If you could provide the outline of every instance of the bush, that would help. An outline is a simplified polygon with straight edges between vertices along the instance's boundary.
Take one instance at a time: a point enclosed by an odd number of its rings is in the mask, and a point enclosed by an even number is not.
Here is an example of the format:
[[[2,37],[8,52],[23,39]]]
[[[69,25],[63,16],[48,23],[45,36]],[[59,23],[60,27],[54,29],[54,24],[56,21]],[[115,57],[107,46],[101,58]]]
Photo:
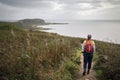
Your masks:
[[[0,30],[11,30],[20,31],[24,31],[22,29],[11,23],[4,23],[1,25],[0,23]]]
[[[79,44],[75,42],[76,40],[79,41],[78,39],[74,38],[66,37],[54,34],[47,33],[43,32],[38,32],[30,31],[32,32],[26,31],[22,31],[20,30],[16,27],[12,25],[6,25],[5,27],[1,26],[0,35],[0,77],[4,77],[10,80],[56,80],[56,78],[54,75],[54,74],[58,74],[58,77],[62,80],[63,79],[70,80],[74,77],[71,76],[75,75],[72,73],[75,73],[74,68],[76,71],[76,66],[77,65],[73,66],[77,63],[71,62],[68,64],[65,63],[67,62],[64,62],[66,58],[71,58],[71,54],[79,47]],[[64,64],[65,74],[61,73],[61,68],[60,68],[62,64]],[[68,67],[65,65],[69,65]],[[61,76],[59,76],[60,73]],[[63,76],[63,78],[60,77]],[[70,65],[71,63],[72,65]],[[73,44],[74,43],[76,44]]]
[[[119,59],[120,55],[119,53],[120,51],[120,45],[111,43],[102,43],[101,41],[101,45],[99,42],[99,46],[97,42],[97,46],[98,50],[97,48],[98,57],[97,61],[94,67],[94,68],[98,74],[99,76],[99,78],[106,80],[110,79],[113,80],[118,80],[116,79],[115,78],[116,74],[118,79],[119,76],[120,75],[118,75],[120,70],[120,66],[119,61],[120,63],[120,57]]]
[[[72,54],[70,58],[71,59],[67,58],[65,60],[58,71],[57,71],[55,75],[57,80],[76,80],[79,72],[79,64],[81,64],[76,62],[79,57],[79,61],[80,60],[80,56],[77,55],[81,55],[80,54],[77,50],[77,52]]]

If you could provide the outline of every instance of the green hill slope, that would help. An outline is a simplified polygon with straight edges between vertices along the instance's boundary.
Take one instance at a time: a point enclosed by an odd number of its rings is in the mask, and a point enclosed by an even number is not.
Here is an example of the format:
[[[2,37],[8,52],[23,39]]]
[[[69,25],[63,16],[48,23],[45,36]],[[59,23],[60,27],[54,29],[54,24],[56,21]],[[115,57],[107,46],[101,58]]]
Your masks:
[[[79,73],[80,55],[80,50],[78,50],[81,46],[82,41],[84,40],[80,38],[75,38],[63,36],[58,35],[58,34],[42,32],[38,31],[28,31],[21,29],[10,23],[3,23],[1,24],[0,25],[0,80],[4,79],[7,80],[55,80],[76,80],[78,71]],[[120,63],[119,65],[120,59],[120,45],[111,43],[107,43],[98,41],[95,41],[96,45],[96,49],[95,58],[96,63],[94,67],[97,73],[99,78],[101,78],[101,80],[109,80],[107,79],[115,80],[119,80],[120,70]]]
[[[109,43],[102,42],[98,41],[96,41],[97,50],[95,51],[97,51],[96,54],[97,55],[96,59],[96,63],[94,67],[94,68],[98,74],[98,76],[100,79],[101,80],[119,80],[120,78],[120,45],[119,44]]]
[[[38,26],[42,25],[46,25],[47,23],[42,19],[22,19],[24,20],[19,20],[15,22],[12,22],[0,21],[0,25],[9,24],[13,24],[17,26],[18,27],[26,29],[36,28],[36,26],[40,25]]]
[[[42,25],[46,25],[47,23],[42,19],[22,19],[24,20],[20,20],[14,23],[16,24],[16,25],[23,28],[31,28],[35,27],[39,25],[39,26]]]
[[[19,20],[15,22],[11,22],[7,21],[8,22],[4,21],[0,21],[0,25],[9,24],[13,24],[17,26],[18,27],[26,29],[31,29],[29,30],[37,29],[35,30],[40,29],[49,29],[47,28],[38,28],[37,26],[45,25],[49,25],[53,24],[51,25],[60,24],[58,25],[62,24],[60,25],[67,24],[69,23],[60,23],[48,22],[44,21],[46,20],[35,18],[31,19],[25,19]]]
[[[18,28],[13,25],[4,25],[0,26],[0,79],[6,78],[10,80],[52,80],[57,80],[55,79],[64,80],[70,80],[75,79],[75,77],[79,68],[78,65],[81,62],[77,61],[77,58],[74,58],[74,56],[77,48],[79,48],[81,40],[80,39],[67,37],[62,36],[55,34],[46,33],[44,32],[26,31]],[[64,75],[63,73],[64,71]]]

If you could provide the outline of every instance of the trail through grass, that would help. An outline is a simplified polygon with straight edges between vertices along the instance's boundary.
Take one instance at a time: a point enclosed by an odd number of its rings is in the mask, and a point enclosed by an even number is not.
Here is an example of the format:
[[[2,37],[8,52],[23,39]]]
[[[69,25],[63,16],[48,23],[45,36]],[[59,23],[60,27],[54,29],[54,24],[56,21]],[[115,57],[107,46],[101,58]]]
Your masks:
[[[90,74],[83,77],[82,75],[83,65],[83,57],[80,50],[78,50],[78,49],[83,41],[83,39],[64,36],[61,36],[55,33],[49,33],[38,31],[29,31],[21,29],[12,24],[8,24],[2,23],[4,24],[0,24],[0,80],[2,80],[2,78],[5,78],[9,80],[76,80],[77,76],[79,76],[78,80],[96,80],[96,75],[95,70],[97,73],[97,77],[98,77],[102,80],[119,80],[120,78],[120,45],[118,44],[108,43],[99,41],[95,41],[96,45],[96,52],[94,55],[93,63],[94,67],[94,70],[92,69]],[[76,74],[80,73],[79,74],[79,75]],[[81,65],[80,63],[81,60]]]
[[[78,74],[78,79],[76,80],[97,80],[96,75],[96,73],[93,69],[93,65],[94,67],[95,59],[94,61],[93,59],[92,68],[89,74],[87,74],[84,76],[82,75],[83,71],[83,59],[84,61],[83,57],[84,59],[82,52],[80,55],[80,63],[81,61],[79,76]]]

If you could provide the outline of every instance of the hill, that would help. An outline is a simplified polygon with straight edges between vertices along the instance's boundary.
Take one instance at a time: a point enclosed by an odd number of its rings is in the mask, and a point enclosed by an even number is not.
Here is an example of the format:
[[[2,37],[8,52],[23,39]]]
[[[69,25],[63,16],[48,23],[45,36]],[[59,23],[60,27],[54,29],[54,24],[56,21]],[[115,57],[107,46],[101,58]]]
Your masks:
[[[49,33],[38,31],[31,31],[22,29],[13,24],[9,23],[1,23],[0,26],[0,80],[76,80],[78,72],[79,72],[80,59],[81,49],[81,43],[82,43],[84,39],[80,38],[78,38],[63,36],[53,33]],[[118,44],[103,42],[99,41],[95,41],[97,49],[96,48],[96,52],[94,55],[95,64],[94,68],[96,71],[98,75],[98,80],[119,80],[120,76],[120,63],[119,65],[120,59],[120,45]]]
[[[39,25],[39,26],[42,25],[46,25],[47,23],[42,19],[22,19],[24,20],[20,20],[14,23],[18,26],[22,26],[23,28],[27,27],[25,28],[34,27],[35,27]]]
[[[12,22],[0,21],[0,25],[3,24],[12,24],[16,25],[16,26],[21,28],[33,30],[35,30],[39,29],[37,30],[42,29],[42,30],[46,29],[45,30],[49,28],[41,28],[43,27],[39,28],[37,26],[45,25],[49,25],[53,24],[51,25],[60,24],[69,24],[67,23],[58,23],[50,22],[52,23],[48,22],[44,22],[46,21],[42,19],[22,19],[24,20],[19,20],[15,22]]]
[[[0,80],[4,79],[13,80],[55,80],[57,79],[62,80],[71,80],[76,78],[77,72],[79,72],[79,67],[78,67],[80,63],[79,58],[75,57],[76,54],[72,54],[77,52],[75,51],[79,48],[81,40],[77,38],[76,38],[61,36],[57,34],[48,33],[37,31],[27,31],[23,29],[21,29],[12,24],[13,25],[5,25],[7,24],[0,26]],[[64,75],[63,73],[64,71]]]
[[[37,27],[36,26],[40,25],[38,26],[43,25],[47,25],[47,23],[42,19],[22,19],[24,20],[19,20],[15,22],[12,22],[0,21],[0,25],[9,24],[7,25],[11,24],[10,25],[12,24],[16,26],[17,27],[19,27],[25,29],[36,29]],[[44,29],[43,27],[42,29]]]

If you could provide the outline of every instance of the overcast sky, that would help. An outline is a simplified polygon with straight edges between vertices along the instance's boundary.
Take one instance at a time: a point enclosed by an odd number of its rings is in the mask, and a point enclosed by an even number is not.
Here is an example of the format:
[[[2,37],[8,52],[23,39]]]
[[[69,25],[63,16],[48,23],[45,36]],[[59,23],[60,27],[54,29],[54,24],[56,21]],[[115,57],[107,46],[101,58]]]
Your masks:
[[[110,19],[111,20],[115,19],[120,20],[120,0],[0,0],[0,20],[16,20],[26,18],[41,18],[47,20],[73,20],[90,19]]]

